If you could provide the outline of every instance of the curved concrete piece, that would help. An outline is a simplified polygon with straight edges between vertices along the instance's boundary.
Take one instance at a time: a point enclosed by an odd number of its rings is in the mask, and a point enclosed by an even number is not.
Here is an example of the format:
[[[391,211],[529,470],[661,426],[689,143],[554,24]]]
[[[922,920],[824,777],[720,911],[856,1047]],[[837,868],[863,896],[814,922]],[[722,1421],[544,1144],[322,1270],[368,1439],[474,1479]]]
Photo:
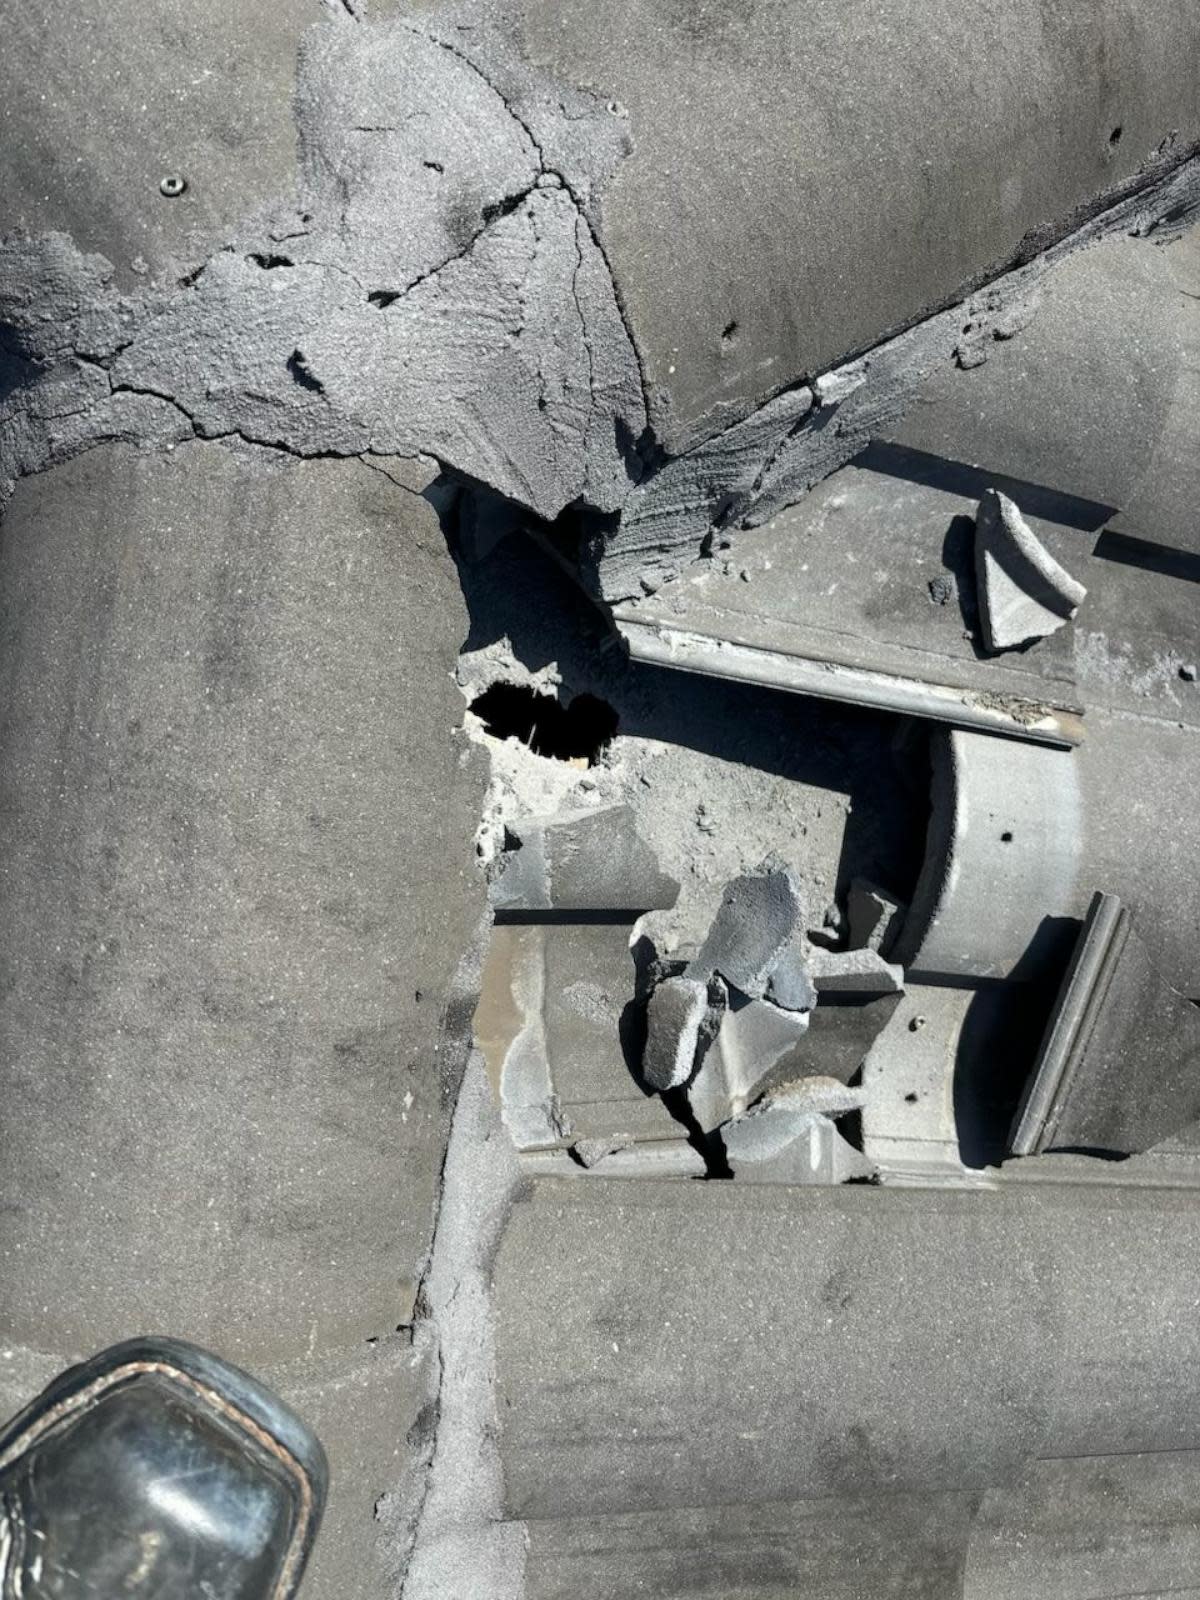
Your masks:
[[[1096,710],[1088,718],[1089,736],[1076,751],[1062,752],[958,730],[933,733],[932,803],[925,859],[909,912],[890,956],[916,979],[1049,977],[1067,958],[1096,889],[1119,895],[1132,912],[1151,961],[1170,985],[1189,998],[1200,995],[1200,960],[1194,938],[1200,919],[1200,896],[1193,865],[1200,842],[1200,809],[1196,808],[1191,748],[1195,736],[1187,727],[1147,718],[1140,721]]]
[[[1046,551],[1016,506],[1007,496],[990,489],[982,498],[976,519],[975,561],[981,623],[986,647],[995,652],[1031,644],[1064,626],[1075,614],[1088,591]]]
[[[926,860],[891,958],[914,976],[1029,977],[1070,948],[1074,926],[1067,920],[1079,914],[1083,814],[1078,768],[1070,753],[957,731],[933,736],[932,804]]]

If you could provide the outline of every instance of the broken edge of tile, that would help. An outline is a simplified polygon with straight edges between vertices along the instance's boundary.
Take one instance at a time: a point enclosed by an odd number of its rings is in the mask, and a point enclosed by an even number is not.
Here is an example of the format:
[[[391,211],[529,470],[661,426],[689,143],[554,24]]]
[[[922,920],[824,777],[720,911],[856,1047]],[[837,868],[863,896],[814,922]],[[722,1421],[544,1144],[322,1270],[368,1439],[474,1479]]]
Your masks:
[[[1074,618],[1088,591],[1047,551],[1012,500],[990,487],[981,499],[976,518],[975,557],[980,616],[987,650],[997,653],[1030,645],[1058,630]]]

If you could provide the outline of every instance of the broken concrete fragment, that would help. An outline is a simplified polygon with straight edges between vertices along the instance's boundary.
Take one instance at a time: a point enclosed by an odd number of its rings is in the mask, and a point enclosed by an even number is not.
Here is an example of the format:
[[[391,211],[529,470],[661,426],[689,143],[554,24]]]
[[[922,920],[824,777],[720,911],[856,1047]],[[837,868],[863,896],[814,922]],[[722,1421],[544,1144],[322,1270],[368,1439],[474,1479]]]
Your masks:
[[[812,1077],[802,1079],[770,1092],[743,1114],[722,1127],[720,1135],[730,1161],[757,1162],[777,1155],[819,1117],[834,1119],[860,1109],[864,1101],[863,1090],[848,1087],[831,1078]]]
[[[856,879],[851,882],[847,900],[848,944],[850,950],[870,950],[883,954],[897,935],[908,907],[888,891],[865,879]]]
[[[864,948],[834,951],[810,944],[808,965],[819,997],[826,994],[885,994],[903,992],[905,974],[899,965],[886,962],[875,949]]]
[[[744,1184],[841,1184],[875,1178],[875,1166],[836,1129],[834,1118],[812,1112],[794,1116],[774,1103],[758,1114],[757,1108],[722,1131],[727,1159],[734,1177]]]
[[[647,1037],[642,1069],[645,1081],[660,1092],[683,1086],[692,1075],[709,1004],[708,983],[682,976],[667,979],[656,988],[650,998],[647,1014]]]
[[[706,978],[714,971],[745,995],[758,999],[766,993],[767,982],[787,945],[803,928],[806,914],[797,877],[791,869],[765,864],[758,872],[737,878],[729,885],[700,952],[688,968],[689,976]]]
[[[632,1141],[628,1136],[618,1136],[613,1138],[586,1138],[576,1140],[571,1149],[571,1153],[583,1167],[590,1169],[615,1152],[629,1148]]]
[[[809,1013],[782,1009],[765,1000],[743,999],[725,1012],[714,1040],[688,1090],[688,1102],[702,1130],[708,1133],[742,1112],[760,1095],[764,1084],[784,1063],[803,1037],[809,1025]]]
[[[1013,500],[991,488],[982,497],[976,519],[976,577],[985,644],[990,651],[1014,649],[1037,641],[1062,627],[1073,618],[1086,595],[1086,589],[1055,560],[1038,539]]]
[[[641,912],[673,907],[680,884],[662,871],[653,852],[638,832],[632,808],[622,805],[538,819],[509,827],[512,847],[504,854],[491,894],[495,910],[518,911],[560,910]]]
[[[783,948],[768,978],[765,997],[784,1009],[801,1012],[811,1011],[817,1003],[817,993],[809,967],[809,946],[803,934],[797,931]]]

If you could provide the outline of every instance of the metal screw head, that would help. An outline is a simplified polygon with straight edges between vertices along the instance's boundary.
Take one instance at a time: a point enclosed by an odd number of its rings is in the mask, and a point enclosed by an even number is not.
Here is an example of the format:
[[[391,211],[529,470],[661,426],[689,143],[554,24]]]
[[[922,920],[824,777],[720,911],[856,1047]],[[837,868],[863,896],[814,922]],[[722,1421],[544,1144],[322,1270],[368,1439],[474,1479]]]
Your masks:
[[[174,174],[169,174],[162,177],[159,185],[160,191],[165,197],[172,198],[178,197],[184,193],[187,187],[187,181],[182,175]]]

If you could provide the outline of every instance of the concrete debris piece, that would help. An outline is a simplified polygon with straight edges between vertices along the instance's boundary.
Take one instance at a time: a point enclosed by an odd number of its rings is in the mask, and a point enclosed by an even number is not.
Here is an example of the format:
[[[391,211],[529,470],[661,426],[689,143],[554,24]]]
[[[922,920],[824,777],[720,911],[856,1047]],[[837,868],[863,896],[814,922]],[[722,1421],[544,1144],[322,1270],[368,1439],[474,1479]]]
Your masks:
[[[794,1130],[770,1154],[748,1155],[727,1150],[727,1158],[735,1179],[742,1184],[832,1185],[873,1180],[878,1173],[874,1164],[849,1142],[837,1128],[833,1119],[822,1115],[812,1115],[787,1126]]]
[[[678,898],[679,883],[661,870],[656,857],[639,832],[633,810],[626,804],[590,810],[581,810],[510,826],[511,848],[504,852],[492,888],[492,904],[497,911],[620,911],[635,915],[652,909],[670,909]]]
[[[813,945],[809,952],[808,965],[819,997],[825,994],[847,995],[852,994],[874,995],[901,993],[904,988],[904,972],[901,966],[885,961],[876,949],[862,948],[834,951]]]
[[[883,955],[897,936],[908,906],[885,889],[864,879],[856,879],[851,882],[847,899],[848,945],[850,950],[870,950]]]
[[[688,1103],[702,1131],[710,1132],[745,1110],[760,1094],[772,1074],[785,1069],[785,1064],[809,1027],[809,1013],[786,1010],[767,1001],[741,998],[733,1001],[723,1015],[717,1033],[688,1089]]]
[[[602,1138],[578,1139],[571,1147],[571,1152],[581,1165],[590,1169],[617,1151],[627,1149],[632,1141],[626,1136],[619,1136],[615,1138]]]
[[[768,980],[786,947],[803,929],[806,913],[798,878],[790,868],[765,864],[758,872],[737,878],[726,890],[719,909],[701,949],[689,968],[689,975],[706,977],[714,971],[745,995],[760,999],[766,992]]]
[[[772,1003],[787,1010],[809,1013],[817,1004],[817,991],[811,975],[809,959],[810,944],[798,931],[789,940],[781,952],[768,977],[765,995]]]
[[[1074,617],[1087,592],[1044,548],[1012,499],[991,488],[982,497],[976,519],[976,580],[986,648],[995,652],[1020,648],[1055,632]]]
[[[789,1144],[816,1118],[837,1118],[861,1109],[864,1098],[862,1090],[848,1087],[832,1078],[810,1077],[786,1084],[770,1092],[741,1115],[731,1120],[719,1130],[723,1145],[731,1160],[754,1162],[776,1155]]]
[[[1018,1156],[1058,1149],[1075,1149],[1129,1155],[1147,1150],[1200,1118],[1200,1010],[1161,978],[1137,934],[1130,913],[1114,895],[1097,892],[1067,970],[1013,1133],[1011,1149]]]
[[[647,1036],[642,1068],[645,1081],[660,1092],[677,1088],[688,1082],[695,1068],[701,1033],[709,1008],[708,983],[684,976],[666,979],[653,990],[647,1009]]]

